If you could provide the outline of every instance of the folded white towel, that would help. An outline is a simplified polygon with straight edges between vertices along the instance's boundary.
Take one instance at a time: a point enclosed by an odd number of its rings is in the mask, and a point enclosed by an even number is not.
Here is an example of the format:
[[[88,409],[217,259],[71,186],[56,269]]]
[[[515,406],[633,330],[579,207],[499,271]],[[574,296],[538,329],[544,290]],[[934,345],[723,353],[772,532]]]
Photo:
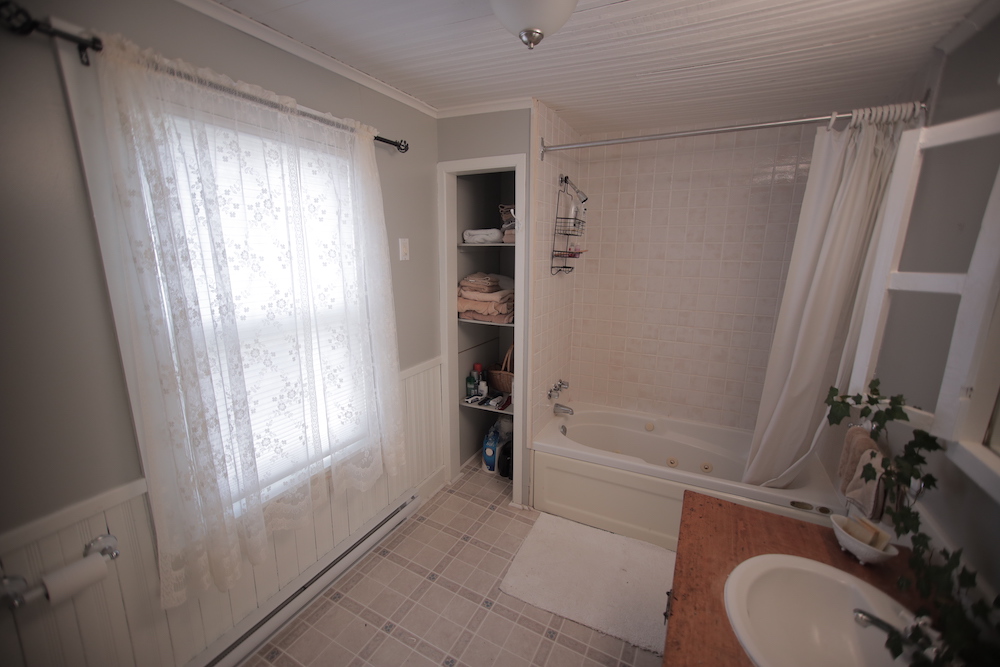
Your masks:
[[[463,238],[465,243],[477,243],[481,244],[488,243],[501,243],[503,240],[503,232],[499,229],[473,229],[463,231]]]

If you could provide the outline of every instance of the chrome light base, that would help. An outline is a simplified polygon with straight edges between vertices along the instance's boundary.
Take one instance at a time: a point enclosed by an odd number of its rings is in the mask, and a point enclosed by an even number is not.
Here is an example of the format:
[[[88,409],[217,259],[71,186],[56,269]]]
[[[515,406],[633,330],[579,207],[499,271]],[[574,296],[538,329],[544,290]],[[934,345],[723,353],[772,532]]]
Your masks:
[[[519,37],[524,44],[528,46],[529,50],[539,43],[543,39],[544,35],[542,32],[536,29],[527,29],[519,32]]]

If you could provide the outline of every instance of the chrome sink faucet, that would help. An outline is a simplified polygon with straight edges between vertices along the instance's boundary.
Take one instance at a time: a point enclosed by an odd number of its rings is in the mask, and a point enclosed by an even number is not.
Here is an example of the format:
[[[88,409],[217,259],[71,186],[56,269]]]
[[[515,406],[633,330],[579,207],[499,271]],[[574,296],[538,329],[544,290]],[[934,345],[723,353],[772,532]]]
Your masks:
[[[553,412],[556,414],[563,414],[567,415],[572,416],[574,413],[573,409],[567,406],[563,405],[559,403],[555,403],[553,407]]]

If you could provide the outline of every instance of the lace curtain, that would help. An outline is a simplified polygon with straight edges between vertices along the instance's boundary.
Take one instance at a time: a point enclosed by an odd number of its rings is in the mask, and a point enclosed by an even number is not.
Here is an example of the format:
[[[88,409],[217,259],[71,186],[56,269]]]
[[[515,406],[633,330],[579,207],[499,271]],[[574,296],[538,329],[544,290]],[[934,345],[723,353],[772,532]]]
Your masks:
[[[124,275],[126,303],[114,303],[117,319],[125,312],[131,340],[123,348],[156,533],[163,608],[172,607],[211,585],[225,591],[239,579],[244,555],[253,564],[264,561],[268,531],[303,525],[318,504],[330,502],[331,485],[350,484],[363,492],[384,473],[395,474],[403,463],[403,402],[398,363],[388,250],[371,128],[349,121],[304,117],[294,101],[178,61],[169,61],[116,37],[104,37],[105,50],[95,58],[111,165],[122,220],[118,248],[101,247],[107,264]]]

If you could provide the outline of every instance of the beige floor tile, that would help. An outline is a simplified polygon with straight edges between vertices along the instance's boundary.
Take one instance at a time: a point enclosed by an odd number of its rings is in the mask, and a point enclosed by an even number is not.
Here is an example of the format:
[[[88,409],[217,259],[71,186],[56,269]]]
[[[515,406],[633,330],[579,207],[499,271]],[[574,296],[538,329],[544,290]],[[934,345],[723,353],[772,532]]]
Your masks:
[[[478,607],[475,603],[458,596],[453,596],[453,598],[441,613],[442,616],[463,627],[472,617],[475,613]]]
[[[414,651],[390,636],[378,647],[369,660],[370,664],[374,667],[398,667],[404,663]]]
[[[455,598],[454,594],[439,585],[435,584],[430,587],[418,601],[418,602],[437,614],[441,614],[451,601]]]
[[[511,482],[468,466],[457,483],[427,501],[410,520],[329,587],[347,596],[317,600],[279,631],[267,645],[245,661],[241,667],[431,667],[435,666],[496,667],[616,667],[620,664],[638,667],[659,667],[663,658],[530,605],[499,591],[500,581],[539,513],[530,509],[519,510],[509,507]]]
[[[355,655],[337,642],[332,642],[318,655],[313,664],[317,666],[328,667],[334,667],[347,666],[354,659]]]
[[[420,604],[415,604],[409,611],[400,622],[400,625],[419,637],[423,637],[433,624],[439,617],[439,615]]]
[[[331,639],[313,628],[310,628],[286,650],[288,654],[303,665],[308,665],[331,643]]]
[[[502,650],[501,647],[480,636],[475,636],[460,657],[460,662],[469,667],[491,667],[499,656]]]
[[[375,635],[378,630],[374,626],[360,618],[356,617],[338,636],[337,641],[353,653],[360,653],[363,649]]]
[[[404,595],[388,588],[386,588],[367,606],[372,610],[384,617],[389,618],[400,606],[406,599]]]
[[[462,628],[449,620],[442,617],[438,617],[429,630],[425,633],[424,637],[429,643],[448,654],[462,633]]]
[[[493,667],[529,667],[530,663],[529,660],[505,650],[504,649],[498,657]]]
[[[520,657],[530,661],[535,654],[542,640],[542,636],[516,624],[512,626],[509,636],[503,645],[506,650]]]
[[[507,619],[494,614],[489,614],[484,623],[479,629],[477,634],[482,637],[501,647],[505,644],[513,629],[516,625]]]
[[[584,660],[584,656],[563,646],[556,644],[553,648],[545,664],[546,667],[582,667]]]

